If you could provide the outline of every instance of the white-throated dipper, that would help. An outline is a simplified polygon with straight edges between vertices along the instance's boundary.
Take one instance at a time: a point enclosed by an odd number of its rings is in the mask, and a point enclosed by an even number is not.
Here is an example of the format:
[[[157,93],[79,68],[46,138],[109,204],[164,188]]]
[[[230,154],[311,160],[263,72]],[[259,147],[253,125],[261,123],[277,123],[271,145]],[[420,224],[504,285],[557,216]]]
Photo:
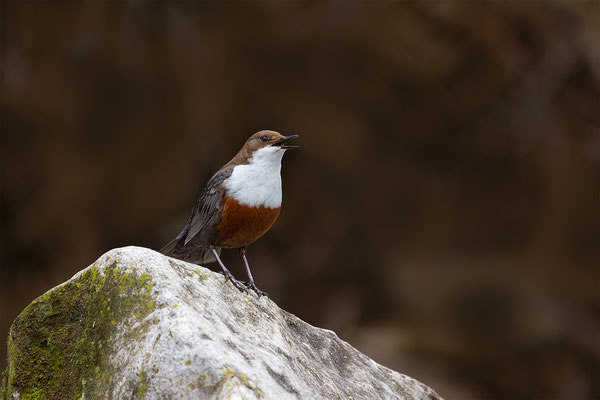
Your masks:
[[[182,230],[176,238],[159,251],[163,254],[197,264],[202,264],[217,261],[222,269],[225,278],[242,291],[253,290],[260,296],[267,294],[256,287],[246,256],[246,247],[265,234],[274,223],[280,213],[282,197],[282,190],[280,170],[282,157],[286,150],[297,146],[287,144],[289,140],[299,137],[299,135],[284,136],[277,132],[266,130],[253,134],[231,161],[226,164],[212,176],[192,210],[191,214]],[[237,248],[242,256],[249,280],[247,283],[236,280],[219,257],[222,248]]]

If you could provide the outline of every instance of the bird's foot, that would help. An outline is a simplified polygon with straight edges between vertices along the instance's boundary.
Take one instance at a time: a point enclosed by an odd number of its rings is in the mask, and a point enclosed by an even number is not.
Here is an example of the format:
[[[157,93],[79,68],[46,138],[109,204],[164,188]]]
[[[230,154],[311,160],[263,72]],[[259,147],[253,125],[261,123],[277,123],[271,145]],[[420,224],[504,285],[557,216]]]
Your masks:
[[[257,288],[257,287],[254,282],[250,281],[251,282],[243,282],[244,285],[247,290],[252,290],[259,296],[257,297],[266,296],[268,299],[269,297],[268,293],[265,292]]]
[[[230,281],[236,288],[242,292],[247,293],[248,289],[244,283],[239,281],[238,280],[234,278],[232,274],[228,272],[223,272],[224,278],[225,276],[225,281]]]

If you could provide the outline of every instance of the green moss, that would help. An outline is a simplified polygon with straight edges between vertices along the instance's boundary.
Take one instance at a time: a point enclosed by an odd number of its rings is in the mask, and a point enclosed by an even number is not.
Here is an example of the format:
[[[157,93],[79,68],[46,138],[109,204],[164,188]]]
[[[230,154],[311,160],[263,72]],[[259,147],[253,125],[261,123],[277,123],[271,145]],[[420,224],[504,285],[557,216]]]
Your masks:
[[[139,379],[140,379],[137,386],[137,397],[142,398],[146,392],[148,388],[148,378],[144,366],[142,366],[141,371],[138,375]]]
[[[23,398],[34,399],[65,398],[78,398],[84,393],[86,398],[96,398],[94,394],[110,387],[114,371],[110,371],[106,361],[112,350],[110,339],[116,327],[130,317],[145,318],[156,306],[150,295],[153,287],[151,277],[146,274],[138,276],[132,270],[128,271],[115,264],[102,268],[94,265],[77,278],[51,290],[33,301],[15,320],[10,330],[8,340],[8,356],[9,368],[4,379],[1,395],[2,400],[10,398],[14,392],[20,392]],[[129,332],[131,336],[142,336],[146,329],[140,328]],[[144,374],[142,389],[147,386],[147,378]]]
[[[203,273],[200,269],[194,269],[195,272],[200,276],[201,280],[205,280],[207,279],[207,275]]]
[[[251,384],[246,376],[226,366],[225,366],[223,370],[223,377],[220,384],[222,385],[226,381],[235,377],[240,380],[242,384],[255,392],[260,397],[264,397],[264,393],[259,389],[257,388],[255,384]],[[201,384],[204,385],[206,377],[202,374],[203,379]],[[198,387],[202,387],[200,384],[200,379],[198,379]],[[210,376],[212,377],[214,376],[211,372]]]
[[[42,390],[40,389],[38,389],[25,394],[23,395],[24,399],[31,400],[44,400],[44,398],[42,394]]]

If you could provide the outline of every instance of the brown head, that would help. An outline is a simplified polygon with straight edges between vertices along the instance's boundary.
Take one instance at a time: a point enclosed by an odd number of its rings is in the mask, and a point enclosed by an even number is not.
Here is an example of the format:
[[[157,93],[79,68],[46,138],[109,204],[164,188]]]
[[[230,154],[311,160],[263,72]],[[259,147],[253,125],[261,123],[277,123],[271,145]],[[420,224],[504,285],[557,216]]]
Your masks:
[[[246,141],[244,145],[232,160],[226,165],[237,165],[248,164],[253,155],[256,151],[266,147],[272,146],[283,150],[299,147],[297,146],[288,144],[289,140],[299,137],[299,135],[295,135],[285,136],[275,131],[268,130],[264,130],[254,134]]]

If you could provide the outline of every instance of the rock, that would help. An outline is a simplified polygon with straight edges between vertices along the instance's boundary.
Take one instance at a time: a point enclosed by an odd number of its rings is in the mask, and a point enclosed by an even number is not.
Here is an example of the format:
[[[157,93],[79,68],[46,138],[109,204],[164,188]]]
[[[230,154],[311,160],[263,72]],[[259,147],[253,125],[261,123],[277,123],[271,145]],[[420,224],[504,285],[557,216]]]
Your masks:
[[[180,399],[191,398],[274,399],[298,398],[383,399],[440,399],[433,390],[413,379],[378,364],[338,338],[334,332],[314,327],[281,309],[271,300],[241,293],[220,275],[202,267],[166,257],[154,251],[137,247],[127,247],[110,251],[68,281],[52,289],[32,302],[14,321],[8,337],[8,367],[3,376],[2,399],[23,398],[35,399],[166,398]]]

